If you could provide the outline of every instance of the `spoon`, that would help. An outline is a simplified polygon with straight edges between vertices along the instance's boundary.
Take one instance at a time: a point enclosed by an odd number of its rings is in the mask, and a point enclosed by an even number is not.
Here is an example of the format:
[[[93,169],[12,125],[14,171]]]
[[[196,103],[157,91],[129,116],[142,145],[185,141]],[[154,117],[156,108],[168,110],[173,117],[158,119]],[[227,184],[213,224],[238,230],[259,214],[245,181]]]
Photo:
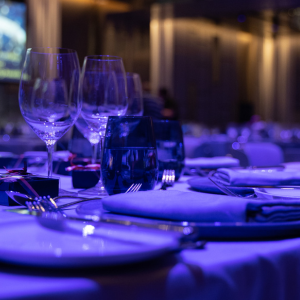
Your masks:
[[[28,195],[19,192],[13,191],[5,191],[8,196],[17,203],[22,206],[26,206],[26,201],[35,201],[37,200],[33,198]],[[78,196],[64,195],[60,196],[58,196],[53,198],[54,202],[55,201],[58,199],[65,198],[82,199],[72,202],[71,202],[58,206],[59,208],[63,208],[74,205],[78,203],[79,203],[91,200],[101,199],[100,197],[90,198],[86,198]]]

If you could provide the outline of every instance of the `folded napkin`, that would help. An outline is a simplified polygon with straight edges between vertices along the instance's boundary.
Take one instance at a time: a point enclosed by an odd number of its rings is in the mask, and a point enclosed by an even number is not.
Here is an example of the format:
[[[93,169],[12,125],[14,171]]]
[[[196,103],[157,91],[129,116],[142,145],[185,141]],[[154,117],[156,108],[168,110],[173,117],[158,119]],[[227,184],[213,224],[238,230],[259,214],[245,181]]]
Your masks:
[[[300,201],[293,201],[293,207],[289,201],[273,201],[271,202],[259,200],[250,200],[246,198],[241,198],[222,195],[186,192],[171,190],[164,191],[160,190],[145,191],[134,193],[120,194],[107,197],[102,199],[103,208],[111,212],[138,216],[171,220],[178,221],[201,222],[245,222],[249,220],[258,222],[281,221],[291,221],[299,219],[300,215]],[[266,213],[264,212],[273,207],[273,213]],[[298,216],[294,214],[294,208],[299,210]]]
[[[267,203],[248,203],[247,208],[247,220],[249,221],[264,222],[262,223],[269,222],[278,222],[295,221],[300,219],[300,201],[292,201],[288,201]]]
[[[208,157],[190,158],[186,158],[185,161],[185,166],[188,167],[196,167],[212,169],[220,168],[225,167],[223,168],[229,167],[238,167],[239,165],[239,160],[231,157],[223,156],[225,157],[219,156],[221,157]]]
[[[190,179],[187,182],[193,190],[200,191],[200,192],[209,193],[220,194],[224,195],[224,191],[223,193],[208,177],[203,177],[195,176]],[[248,195],[252,195],[254,192],[253,188],[245,187],[234,187],[228,186],[228,189],[232,190],[235,193],[239,195],[247,196]]]
[[[235,186],[266,186],[289,185],[300,185],[300,172],[296,171],[287,172],[285,171],[267,170],[269,169],[261,170],[262,169],[256,170],[236,170],[221,168],[213,175],[220,180],[225,184]]]
[[[200,191],[200,192],[209,193],[220,194],[224,195],[224,193],[207,177],[205,177],[193,176],[192,178],[187,181],[187,182],[193,190]]]

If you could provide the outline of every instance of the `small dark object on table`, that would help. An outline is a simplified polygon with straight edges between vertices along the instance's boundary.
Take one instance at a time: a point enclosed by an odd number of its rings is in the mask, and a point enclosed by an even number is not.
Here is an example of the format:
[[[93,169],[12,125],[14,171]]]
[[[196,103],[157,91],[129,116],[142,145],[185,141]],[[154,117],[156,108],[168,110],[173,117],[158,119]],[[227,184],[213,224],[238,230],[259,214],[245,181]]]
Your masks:
[[[93,187],[98,183],[100,176],[100,170],[86,169],[76,169],[72,171],[72,179],[73,187],[76,188],[82,188],[84,189]]]
[[[0,175],[0,205],[10,206],[14,206],[19,205],[9,197],[4,191],[15,191],[29,195],[35,198],[37,193],[40,196],[46,196],[50,195],[52,198],[58,196],[59,190],[59,178],[53,178],[41,177],[33,175],[17,175],[14,173],[10,173],[8,174],[4,174]]]

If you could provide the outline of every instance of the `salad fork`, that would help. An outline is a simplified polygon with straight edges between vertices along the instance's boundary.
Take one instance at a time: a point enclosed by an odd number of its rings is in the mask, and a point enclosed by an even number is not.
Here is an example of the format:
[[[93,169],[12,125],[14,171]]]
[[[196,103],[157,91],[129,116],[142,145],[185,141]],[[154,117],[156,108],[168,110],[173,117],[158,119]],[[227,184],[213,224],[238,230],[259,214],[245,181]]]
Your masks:
[[[129,187],[125,193],[130,193],[139,191],[142,185],[142,183],[137,183],[133,184]]]
[[[173,185],[175,181],[175,170],[165,170],[163,171],[162,180],[162,185],[160,189],[161,190],[166,190],[168,186],[173,186]]]

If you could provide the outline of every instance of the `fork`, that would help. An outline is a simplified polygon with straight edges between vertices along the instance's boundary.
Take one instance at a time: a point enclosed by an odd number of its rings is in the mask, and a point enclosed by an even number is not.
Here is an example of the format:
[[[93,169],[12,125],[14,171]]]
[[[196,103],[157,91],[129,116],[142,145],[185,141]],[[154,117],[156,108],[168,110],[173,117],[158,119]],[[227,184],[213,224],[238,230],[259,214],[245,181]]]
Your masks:
[[[168,186],[173,186],[173,185],[175,181],[175,170],[165,170],[163,171],[162,180],[162,185],[160,189],[161,190],[166,190]]]
[[[66,195],[62,195],[52,198],[48,195],[47,198],[51,198],[53,202],[59,199],[66,198],[81,199],[71,202],[69,202],[65,204],[59,205],[58,208],[65,208],[73,205],[92,200],[96,200],[101,199],[100,197],[86,198],[78,196]],[[13,191],[6,191],[7,195],[10,197],[19,204],[21,205],[25,205],[25,201],[39,201],[43,198],[41,197],[37,198],[32,198],[28,195],[20,193]],[[139,191],[142,185],[142,183],[136,183],[138,184],[133,184],[129,187],[125,193],[128,193],[135,192]]]
[[[142,183],[137,183],[133,184],[129,187],[125,193],[130,193],[139,191],[142,185]]]
[[[251,194],[249,195],[243,196],[234,192],[234,191],[229,189],[228,187],[215,177],[213,176],[216,172],[217,171],[213,171],[209,173],[208,177],[223,193],[230,196],[245,198],[254,198],[256,197],[255,194]]]

